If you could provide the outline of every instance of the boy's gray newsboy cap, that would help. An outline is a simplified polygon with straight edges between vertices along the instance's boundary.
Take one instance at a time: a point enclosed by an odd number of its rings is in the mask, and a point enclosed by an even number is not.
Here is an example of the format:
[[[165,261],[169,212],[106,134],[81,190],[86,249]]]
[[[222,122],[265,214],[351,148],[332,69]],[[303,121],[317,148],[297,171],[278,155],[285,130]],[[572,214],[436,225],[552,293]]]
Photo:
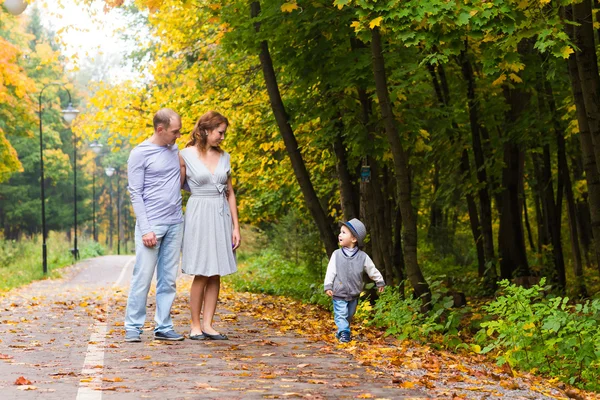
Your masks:
[[[367,233],[365,226],[360,220],[355,218],[346,222],[342,222],[342,224],[349,228],[352,234],[357,240],[358,246],[362,246]]]

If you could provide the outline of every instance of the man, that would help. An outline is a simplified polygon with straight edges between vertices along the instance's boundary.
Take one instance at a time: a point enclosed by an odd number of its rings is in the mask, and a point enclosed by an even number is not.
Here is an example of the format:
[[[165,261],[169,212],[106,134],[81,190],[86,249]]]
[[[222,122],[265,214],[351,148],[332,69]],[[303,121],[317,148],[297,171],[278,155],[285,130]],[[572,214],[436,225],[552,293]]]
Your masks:
[[[183,230],[182,201],[180,187],[180,170],[178,149],[174,141],[181,136],[181,117],[171,109],[164,108],[158,111],[153,118],[154,134],[131,151],[128,163],[128,187],[136,219],[135,236],[136,260],[127,305],[125,321],[126,342],[139,342],[146,316],[146,306],[148,294],[155,269],[157,276],[154,340],[184,340],[183,336],[174,331],[170,312],[176,293],[176,284]]]

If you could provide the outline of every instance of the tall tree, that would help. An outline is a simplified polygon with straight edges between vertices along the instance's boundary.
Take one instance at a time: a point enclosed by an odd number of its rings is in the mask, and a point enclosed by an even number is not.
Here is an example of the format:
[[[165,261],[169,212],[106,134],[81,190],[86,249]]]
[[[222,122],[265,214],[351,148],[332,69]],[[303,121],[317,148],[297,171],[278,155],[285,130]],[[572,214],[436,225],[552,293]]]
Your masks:
[[[408,277],[417,297],[423,298],[425,308],[430,307],[431,293],[418,263],[417,252],[417,224],[415,212],[412,204],[409,165],[408,156],[400,140],[395,120],[391,106],[383,53],[381,35],[378,27],[374,27],[371,32],[371,48],[373,56],[373,71],[379,103],[387,137],[391,147],[394,164],[398,198],[403,225],[404,251],[405,264]]]
[[[323,209],[315,191],[298,147],[298,143],[291,128],[279,89],[267,41],[262,39],[260,42],[260,59],[266,85],[274,115],[285,144],[297,179],[305,199],[307,207],[311,213],[314,220],[319,230],[321,238],[328,254],[332,254],[338,247],[336,237],[332,229],[332,222]],[[260,4],[256,1],[251,4],[251,17],[256,18],[260,13]],[[256,31],[260,32],[260,23],[256,22],[255,27]]]

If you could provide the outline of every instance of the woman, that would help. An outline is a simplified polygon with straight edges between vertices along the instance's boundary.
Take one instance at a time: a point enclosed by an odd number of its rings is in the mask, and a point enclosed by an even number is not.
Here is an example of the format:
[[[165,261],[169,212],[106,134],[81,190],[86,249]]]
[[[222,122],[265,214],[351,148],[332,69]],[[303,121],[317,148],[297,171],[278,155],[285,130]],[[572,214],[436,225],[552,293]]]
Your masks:
[[[227,336],[216,331],[212,326],[220,289],[220,277],[237,271],[236,261],[234,251],[239,247],[241,240],[236,201],[230,174],[230,156],[219,147],[228,127],[228,119],[214,111],[210,111],[200,117],[192,132],[190,141],[180,153],[180,161],[182,185],[186,179],[191,193],[186,207],[182,253],[182,272],[194,276],[190,294],[190,304],[192,323],[189,338],[193,340],[228,340]]]

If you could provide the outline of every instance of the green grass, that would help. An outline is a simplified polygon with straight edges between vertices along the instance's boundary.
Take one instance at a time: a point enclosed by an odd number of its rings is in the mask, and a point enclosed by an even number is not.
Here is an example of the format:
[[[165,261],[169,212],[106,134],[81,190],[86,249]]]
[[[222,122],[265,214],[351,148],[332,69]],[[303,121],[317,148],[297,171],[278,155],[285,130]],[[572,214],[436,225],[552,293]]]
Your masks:
[[[268,249],[260,253],[244,254],[239,257],[238,272],[224,278],[225,282],[231,285],[237,291],[243,291],[290,297],[304,301],[328,306],[330,302],[329,298],[322,292],[323,280],[303,264],[298,265],[286,259],[272,250]]]
[[[41,236],[33,239],[18,241],[0,240],[0,293],[25,285],[36,280],[44,279],[42,264],[42,245]],[[60,269],[73,264],[73,258],[71,254],[72,242],[68,241],[64,233],[51,232],[47,240],[47,246],[48,278],[60,278]],[[83,238],[78,244],[81,260],[105,254],[104,248],[99,244],[91,240]]]

